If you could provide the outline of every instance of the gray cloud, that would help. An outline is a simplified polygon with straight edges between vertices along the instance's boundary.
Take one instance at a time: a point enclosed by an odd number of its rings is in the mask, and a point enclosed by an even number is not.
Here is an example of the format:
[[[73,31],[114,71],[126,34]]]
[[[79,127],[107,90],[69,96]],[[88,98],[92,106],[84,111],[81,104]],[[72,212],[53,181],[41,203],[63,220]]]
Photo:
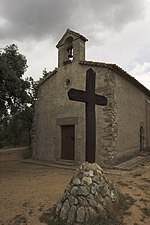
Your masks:
[[[126,0],[122,1],[118,0],[82,0],[31,0],[0,0],[0,39],[11,39],[22,40],[27,38],[37,40],[51,36],[55,38],[60,36],[66,28],[74,29],[78,31],[85,31],[85,33],[90,32],[94,34],[97,28],[100,29],[111,29],[117,31],[123,29],[125,25],[126,25],[132,21],[136,21],[143,16],[144,8],[144,0]]]
[[[58,31],[67,24],[68,19],[71,17],[71,12],[70,10],[73,4],[63,0],[61,1],[57,0],[53,1],[47,0],[11,0],[2,0],[0,3],[0,13],[2,21],[0,29],[1,31],[0,38],[13,38],[18,39],[27,38],[27,37],[36,39],[41,38],[44,36],[50,35],[58,30]]]
[[[132,21],[139,19],[143,14],[144,6],[143,1],[139,0],[140,1],[134,0],[128,0],[124,1],[116,0],[113,1],[109,0],[105,0],[103,4],[101,3],[104,1],[96,1],[98,2],[88,0],[89,4],[88,8],[92,10],[93,14],[94,14],[93,17],[96,22],[102,21],[103,25],[114,28],[121,28],[126,24],[127,24]]]

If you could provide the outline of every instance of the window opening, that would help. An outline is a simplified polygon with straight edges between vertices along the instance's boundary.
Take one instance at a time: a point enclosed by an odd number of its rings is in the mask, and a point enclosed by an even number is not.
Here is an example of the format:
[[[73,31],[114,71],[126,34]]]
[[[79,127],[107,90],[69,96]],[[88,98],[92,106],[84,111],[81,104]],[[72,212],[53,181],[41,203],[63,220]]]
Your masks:
[[[70,45],[67,49],[68,56],[68,60],[72,60],[73,58],[73,47],[71,46]]]

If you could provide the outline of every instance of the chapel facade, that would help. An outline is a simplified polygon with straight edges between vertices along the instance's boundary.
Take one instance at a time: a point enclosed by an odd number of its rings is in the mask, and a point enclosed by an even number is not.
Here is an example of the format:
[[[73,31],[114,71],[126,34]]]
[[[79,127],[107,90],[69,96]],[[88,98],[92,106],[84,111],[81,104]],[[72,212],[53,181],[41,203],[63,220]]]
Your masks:
[[[106,63],[89,61],[85,60],[85,44],[87,40],[84,36],[68,29],[56,46],[58,49],[58,67],[41,79],[38,85],[38,91],[37,100],[35,104],[35,109],[33,129],[32,147],[34,159],[49,161],[53,163],[66,162],[72,163],[76,165],[80,164],[85,161],[86,150],[85,145],[85,137],[86,133],[85,122],[85,103],[70,101],[68,97],[68,92],[70,88],[85,90],[86,80],[86,71],[91,67],[96,74],[96,94],[105,96],[107,99],[107,106],[96,106],[96,145],[95,160],[100,166],[107,167],[112,167],[120,162],[139,154],[141,152],[150,151],[150,91],[126,72],[116,65]]]

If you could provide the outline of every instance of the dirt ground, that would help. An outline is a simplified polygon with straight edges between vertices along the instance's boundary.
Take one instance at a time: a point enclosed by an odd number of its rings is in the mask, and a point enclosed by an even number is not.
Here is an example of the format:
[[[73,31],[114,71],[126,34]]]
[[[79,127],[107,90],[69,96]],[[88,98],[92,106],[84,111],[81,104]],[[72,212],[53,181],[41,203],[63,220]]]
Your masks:
[[[54,205],[62,194],[64,189],[72,176],[74,171],[49,167],[30,164],[22,163],[22,156],[21,151],[10,151],[12,152],[0,153],[0,225],[41,225],[39,218],[42,213]],[[143,165],[136,168],[131,171],[119,171],[115,172],[114,170],[110,173],[107,172],[106,176],[110,179],[121,192],[134,198],[135,202],[133,206],[129,210],[124,217],[124,222],[128,225],[150,225],[150,162]]]

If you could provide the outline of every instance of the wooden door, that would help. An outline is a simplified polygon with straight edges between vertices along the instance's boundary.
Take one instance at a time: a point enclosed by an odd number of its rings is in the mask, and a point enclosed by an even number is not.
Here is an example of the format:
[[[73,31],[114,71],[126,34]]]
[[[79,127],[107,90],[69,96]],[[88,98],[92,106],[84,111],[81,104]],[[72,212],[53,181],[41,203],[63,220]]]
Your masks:
[[[75,143],[75,126],[73,125],[64,125],[66,126],[61,126],[61,159],[68,160],[74,160]]]
[[[144,129],[142,125],[140,128],[140,151],[143,151],[144,149]]]

